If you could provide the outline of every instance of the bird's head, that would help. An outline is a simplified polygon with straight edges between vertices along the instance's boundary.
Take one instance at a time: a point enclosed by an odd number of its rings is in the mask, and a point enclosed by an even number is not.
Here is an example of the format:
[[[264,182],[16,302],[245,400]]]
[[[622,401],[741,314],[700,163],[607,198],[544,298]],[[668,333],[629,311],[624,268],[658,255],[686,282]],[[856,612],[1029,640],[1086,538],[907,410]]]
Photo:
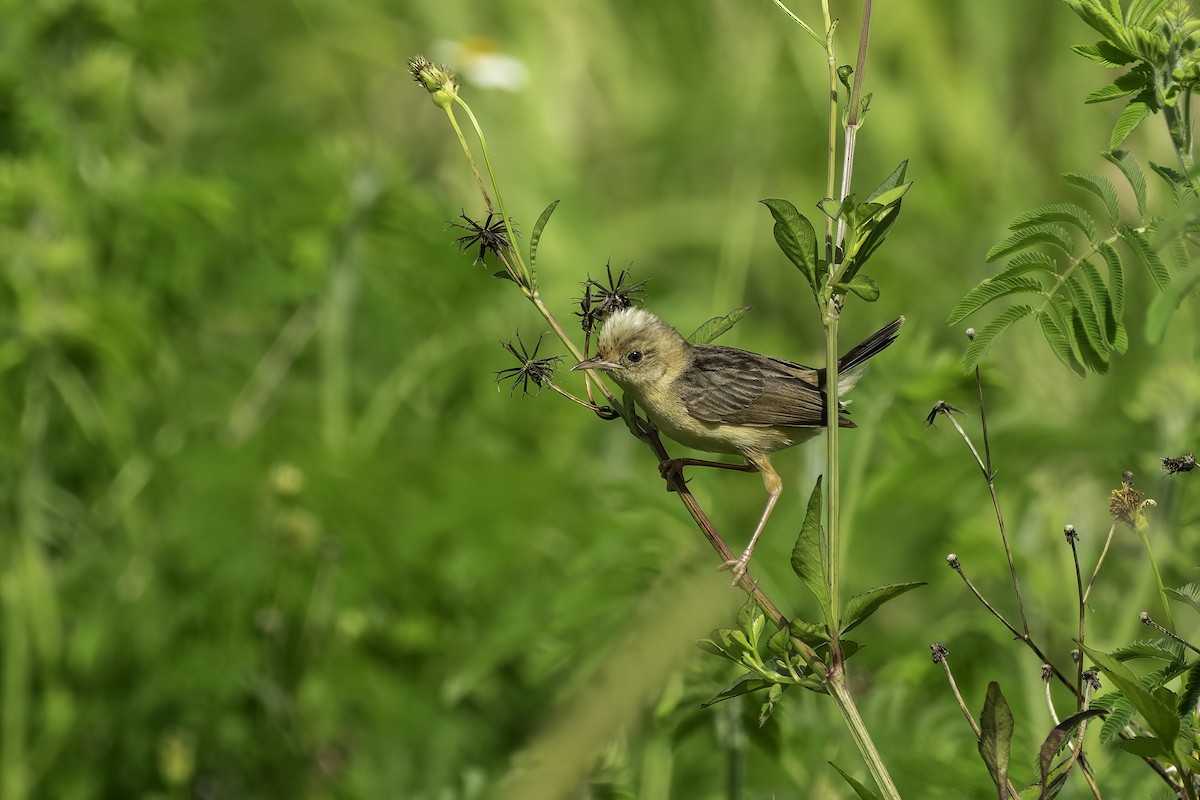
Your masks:
[[[605,321],[598,338],[597,355],[574,366],[572,370],[601,369],[623,388],[645,392],[668,380],[673,380],[688,364],[687,344],[677,331],[655,315],[641,308],[631,307],[613,312]]]

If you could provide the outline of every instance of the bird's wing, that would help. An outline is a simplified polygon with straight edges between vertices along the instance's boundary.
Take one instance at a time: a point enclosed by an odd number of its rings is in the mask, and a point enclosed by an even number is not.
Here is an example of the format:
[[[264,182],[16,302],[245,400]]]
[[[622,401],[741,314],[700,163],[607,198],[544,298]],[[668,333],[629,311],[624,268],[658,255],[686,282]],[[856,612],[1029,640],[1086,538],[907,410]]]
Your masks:
[[[689,413],[695,418],[708,422],[757,426],[819,427],[825,419],[825,394],[816,385],[817,371],[802,365],[733,348],[715,345],[698,345],[691,348],[692,364],[677,380],[676,386]]]

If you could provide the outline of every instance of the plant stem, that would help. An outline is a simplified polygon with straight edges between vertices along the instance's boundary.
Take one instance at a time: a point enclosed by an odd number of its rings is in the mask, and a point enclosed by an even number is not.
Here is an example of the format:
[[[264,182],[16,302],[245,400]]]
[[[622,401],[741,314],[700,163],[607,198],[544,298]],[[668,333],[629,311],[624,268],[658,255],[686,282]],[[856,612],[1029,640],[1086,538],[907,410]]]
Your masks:
[[[494,213],[492,203],[476,165],[471,150],[454,114],[452,106],[446,106],[445,111],[463,150],[471,170],[477,182],[489,214]]]
[[[1141,532],[1140,535],[1153,571],[1161,602],[1163,607],[1166,626],[1169,630],[1174,631],[1175,629],[1168,599],[1159,569],[1149,541],[1149,537],[1148,532]]]
[[[835,300],[830,298],[825,319],[826,345],[826,407],[825,412],[827,427],[827,520],[825,541],[826,547],[826,575],[830,601],[829,631],[831,636],[832,664],[835,672],[839,671],[842,655],[840,641],[840,475],[839,429],[840,407],[837,390],[838,382],[838,362],[837,347],[839,318]]]
[[[1084,691],[1083,672],[1083,648],[1085,644],[1085,619],[1086,607],[1084,599],[1085,595],[1080,570],[1075,534],[1072,527],[1067,537],[1071,548],[1077,589],[1078,607],[1078,638],[1079,648],[1077,662],[1076,687],[1076,711],[1083,710]]]
[[[1110,547],[1114,534],[1116,526],[1115,520],[1110,527],[1105,544],[1100,555],[1095,568],[1084,593],[1083,600],[1086,605],[1087,601],[1102,564]]]
[[[885,766],[870,736],[848,689],[843,672],[830,673],[826,683],[830,696],[834,701],[882,796],[888,800],[900,800],[900,795]]]

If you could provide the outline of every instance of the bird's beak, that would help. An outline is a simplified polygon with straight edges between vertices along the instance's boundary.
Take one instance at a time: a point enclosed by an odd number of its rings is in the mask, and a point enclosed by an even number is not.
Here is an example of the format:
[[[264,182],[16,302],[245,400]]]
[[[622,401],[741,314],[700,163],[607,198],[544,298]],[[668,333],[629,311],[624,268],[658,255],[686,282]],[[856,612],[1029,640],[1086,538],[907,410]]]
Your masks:
[[[616,369],[618,365],[603,359],[598,355],[581,362],[572,367],[572,371],[598,369]]]

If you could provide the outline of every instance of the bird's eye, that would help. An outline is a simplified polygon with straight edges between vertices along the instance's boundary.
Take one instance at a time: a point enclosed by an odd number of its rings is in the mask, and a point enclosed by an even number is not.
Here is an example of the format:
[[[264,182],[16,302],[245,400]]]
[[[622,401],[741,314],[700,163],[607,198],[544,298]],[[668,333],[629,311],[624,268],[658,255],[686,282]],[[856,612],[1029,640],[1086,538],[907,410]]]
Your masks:
[[[642,351],[638,350],[633,350],[628,353],[627,359],[630,363],[635,364],[639,363],[643,359],[643,355]]]

